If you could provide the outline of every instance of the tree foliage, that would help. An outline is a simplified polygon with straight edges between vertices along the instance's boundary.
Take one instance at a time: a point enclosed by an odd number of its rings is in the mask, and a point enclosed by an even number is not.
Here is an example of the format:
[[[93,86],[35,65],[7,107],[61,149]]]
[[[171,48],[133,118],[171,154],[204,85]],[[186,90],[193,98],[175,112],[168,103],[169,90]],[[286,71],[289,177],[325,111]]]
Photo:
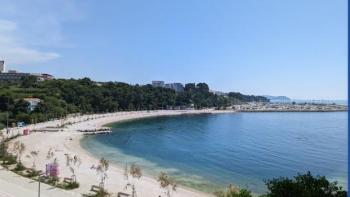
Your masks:
[[[131,85],[119,82],[94,82],[88,78],[78,79],[59,79],[43,81],[36,81],[32,78],[24,78],[16,83],[4,83],[0,84],[0,112],[9,112],[10,123],[15,123],[19,121],[30,123],[45,121],[50,119],[62,117],[70,113],[99,113],[120,111],[141,110],[176,109],[193,107],[197,109],[208,108],[216,108],[221,109],[236,103],[236,102],[267,101],[266,97],[260,97],[243,95],[239,93],[230,93],[226,96],[219,96],[209,91],[209,86],[205,83],[191,83],[185,84],[184,92],[176,92],[172,89],[157,87],[150,85]],[[29,111],[29,103],[22,99],[28,97],[39,98],[41,101],[34,111]],[[5,125],[4,118],[0,118],[1,125]]]
[[[97,166],[92,166],[91,169],[95,170],[99,176],[100,181],[99,186],[104,192],[105,189],[105,183],[107,178],[108,178],[107,172],[109,169],[109,165],[110,167],[109,161],[103,158],[101,158]]]
[[[347,197],[347,192],[343,190],[341,186],[338,186],[337,182],[331,182],[327,180],[325,176],[313,176],[310,171],[305,174],[299,174],[292,179],[284,177],[276,178],[266,181],[267,189],[270,191],[263,197],[296,197],[294,196],[303,197]]]
[[[216,196],[219,197],[252,197],[252,195],[250,191],[246,189],[240,189],[235,187],[231,185],[230,185],[226,191],[220,191],[215,193]]]
[[[267,187],[268,192],[260,197],[347,197],[347,191],[344,191],[342,187],[338,186],[338,182],[331,182],[327,180],[325,176],[313,176],[310,171],[305,174],[299,174],[291,179],[291,178],[284,177],[274,178],[265,182]],[[246,189],[241,189],[234,187],[230,185],[226,191],[219,191],[214,193],[218,197],[253,197],[252,193]]]
[[[167,197],[171,197],[173,193],[177,191],[177,184],[173,178],[169,177],[166,173],[163,172],[162,171],[158,177],[157,181],[159,182],[160,186],[164,191],[164,192]]]

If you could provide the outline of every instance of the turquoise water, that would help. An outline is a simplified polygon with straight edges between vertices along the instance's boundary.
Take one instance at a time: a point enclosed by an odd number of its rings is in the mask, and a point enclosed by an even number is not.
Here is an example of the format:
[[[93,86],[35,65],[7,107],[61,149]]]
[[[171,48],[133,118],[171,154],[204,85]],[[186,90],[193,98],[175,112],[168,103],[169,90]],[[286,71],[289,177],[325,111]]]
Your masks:
[[[154,177],[161,171],[165,171],[175,177],[181,184],[201,190],[211,192],[231,184],[251,189],[255,193],[263,193],[267,190],[263,181],[273,177],[284,176],[293,176],[299,173],[303,173],[309,170],[314,174],[321,174],[332,180],[336,180],[346,188],[347,182],[347,112],[319,113],[299,113],[295,112],[273,113],[241,113],[206,115],[187,115],[141,119],[113,124],[113,133],[109,135],[88,136],[82,140],[82,146],[98,157],[105,157],[117,164],[123,165],[127,162],[135,162],[142,166],[146,173]]]

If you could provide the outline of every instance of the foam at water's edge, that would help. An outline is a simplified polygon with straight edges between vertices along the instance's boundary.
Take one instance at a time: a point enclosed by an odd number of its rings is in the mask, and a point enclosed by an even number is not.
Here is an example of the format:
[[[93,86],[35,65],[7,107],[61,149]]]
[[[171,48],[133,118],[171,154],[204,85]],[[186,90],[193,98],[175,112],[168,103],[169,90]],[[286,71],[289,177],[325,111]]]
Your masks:
[[[114,163],[121,167],[125,166],[125,162],[136,162],[141,165],[149,176],[156,177],[160,171],[164,171],[175,177],[180,184],[202,191],[211,192],[224,188],[231,183],[239,185],[258,193],[263,193],[267,190],[262,180],[280,176],[292,176],[310,169],[315,174],[326,175],[329,180],[336,180],[347,189],[347,177],[342,177],[344,158],[346,153],[339,150],[345,142],[343,136],[346,127],[344,113],[246,113],[211,115],[164,117],[150,118],[146,120],[138,120],[109,125],[114,127],[112,136],[92,136],[82,139],[82,146],[94,155],[106,157]]]
[[[113,152],[113,158],[108,158],[112,163],[122,168],[127,164],[136,163],[141,166],[143,171],[145,172],[147,176],[154,178],[158,176],[160,172],[164,172],[173,176],[180,185],[191,188],[201,191],[210,193],[224,189],[224,187],[210,183],[206,181],[201,177],[197,175],[186,175],[185,177],[183,173],[179,173],[179,169],[162,167],[152,162],[145,159],[146,158],[137,157],[125,154],[120,150],[118,148],[114,148],[106,146],[93,139],[94,136],[86,136],[81,139],[80,143],[82,147],[93,155],[97,158],[102,156],[100,153],[103,152],[103,156],[111,155],[111,152]]]

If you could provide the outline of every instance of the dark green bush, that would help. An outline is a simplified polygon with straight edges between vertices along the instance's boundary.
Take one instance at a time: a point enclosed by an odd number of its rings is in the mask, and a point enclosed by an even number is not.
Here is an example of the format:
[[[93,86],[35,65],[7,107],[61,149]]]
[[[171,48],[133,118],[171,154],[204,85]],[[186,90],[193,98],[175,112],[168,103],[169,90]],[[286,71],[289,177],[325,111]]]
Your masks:
[[[17,163],[17,159],[16,156],[12,155],[7,155],[3,157],[3,163],[1,164],[6,165],[12,165]]]
[[[249,190],[243,189],[238,189],[231,186],[226,190],[228,191],[224,191],[214,192],[215,196],[220,197],[252,197],[251,192]]]
[[[338,186],[338,182],[331,182],[327,180],[325,176],[313,176],[309,171],[305,174],[299,174],[292,179],[285,177],[280,177],[265,181],[268,191],[265,195],[261,195],[260,197],[347,197],[347,191],[344,191],[342,187]],[[245,189],[238,189],[230,186],[227,191],[223,191],[215,192],[214,194],[219,197],[251,197],[252,195],[250,191]]]
[[[111,196],[111,194],[107,192],[108,191],[101,189],[103,190],[98,191],[94,194],[84,194],[83,197],[107,197]]]
[[[31,169],[27,171],[29,172],[23,176],[30,178],[31,178],[39,176],[41,171],[38,171]]]
[[[266,181],[266,184],[269,191],[266,195],[263,195],[263,197],[347,197],[347,192],[343,190],[341,186],[338,186],[337,182],[330,182],[323,176],[318,176],[314,177],[309,171],[305,174],[299,174],[292,179],[291,179],[285,177],[275,178],[271,180]]]
[[[77,182],[72,182],[68,183],[63,183],[59,186],[62,188],[68,190],[70,190],[74,189],[79,188],[80,184]]]
[[[16,172],[22,171],[26,169],[24,165],[20,162],[18,163],[17,163],[16,167],[12,170]]]
[[[50,185],[56,186],[59,181],[59,178],[57,177],[49,176],[51,177],[47,177],[49,178],[44,181],[42,181]]]
[[[3,160],[4,158],[7,154],[7,147],[8,147],[6,143],[5,142],[1,142],[0,145],[0,160]]]

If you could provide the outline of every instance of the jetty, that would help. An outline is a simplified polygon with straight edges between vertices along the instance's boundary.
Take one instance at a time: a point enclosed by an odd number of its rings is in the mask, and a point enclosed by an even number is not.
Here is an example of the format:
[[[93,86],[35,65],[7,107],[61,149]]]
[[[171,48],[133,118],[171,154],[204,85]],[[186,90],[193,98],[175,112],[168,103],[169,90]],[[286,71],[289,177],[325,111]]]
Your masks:
[[[99,128],[91,129],[87,129],[79,130],[77,131],[84,133],[84,135],[93,135],[104,134],[108,134],[112,132],[112,129],[108,127],[101,127]]]

